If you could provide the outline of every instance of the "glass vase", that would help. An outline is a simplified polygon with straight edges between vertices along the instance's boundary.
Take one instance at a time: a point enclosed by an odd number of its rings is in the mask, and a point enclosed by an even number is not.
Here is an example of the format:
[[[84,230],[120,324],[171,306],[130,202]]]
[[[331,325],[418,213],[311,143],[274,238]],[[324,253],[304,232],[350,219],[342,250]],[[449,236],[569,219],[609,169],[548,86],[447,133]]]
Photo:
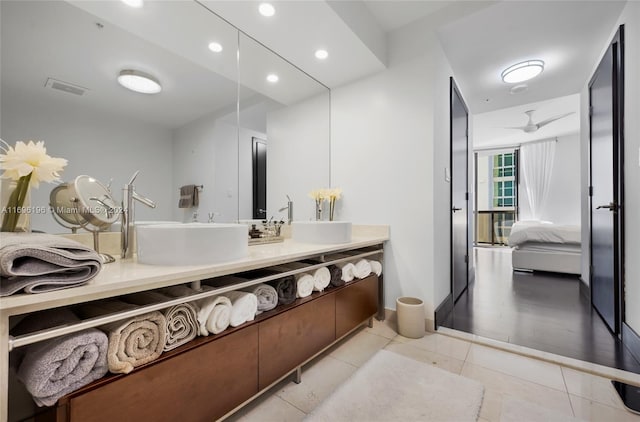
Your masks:
[[[330,198],[329,201],[329,221],[334,221],[334,217],[336,201],[336,198]]]
[[[27,187],[21,203],[15,203],[15,194],[12,202],[12,195],[18,187],[18,182],[10,179],[1,179],[0,194],[2,231],[17,232],[31,232],[31,215],[30,211],[31,199],[31,188]]]

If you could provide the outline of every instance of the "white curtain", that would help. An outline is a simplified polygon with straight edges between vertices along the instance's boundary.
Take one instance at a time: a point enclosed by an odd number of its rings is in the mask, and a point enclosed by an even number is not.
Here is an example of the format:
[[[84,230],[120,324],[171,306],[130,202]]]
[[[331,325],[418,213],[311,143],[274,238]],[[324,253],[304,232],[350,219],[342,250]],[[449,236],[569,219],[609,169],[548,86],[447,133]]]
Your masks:
[[[550,186],[556,143],[555,139],[549,141],[526,143],[522,144],[520,148],[520,163],[524,184],[533,220],[541,220],[541,213],[544,208]]]

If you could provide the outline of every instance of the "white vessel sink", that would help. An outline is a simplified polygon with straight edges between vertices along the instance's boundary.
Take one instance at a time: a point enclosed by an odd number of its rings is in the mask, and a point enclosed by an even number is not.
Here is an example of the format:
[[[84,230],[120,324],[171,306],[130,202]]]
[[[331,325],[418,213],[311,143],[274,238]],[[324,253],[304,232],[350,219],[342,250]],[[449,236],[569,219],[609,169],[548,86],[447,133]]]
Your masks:
[[[240,259],[248,256],[248,237],[247,226],[238,224],[186,223],[168,224],[152,224],[136,225],[137,254],[139,263],[155,265],[203,265],[220,263]]]
[[[292,239],[297,242],[306,243],[326,244],[347,243],[351,242],[351,238],[352,226],[351,222],[339,221],[300,221],[296,222],[292,222]]]

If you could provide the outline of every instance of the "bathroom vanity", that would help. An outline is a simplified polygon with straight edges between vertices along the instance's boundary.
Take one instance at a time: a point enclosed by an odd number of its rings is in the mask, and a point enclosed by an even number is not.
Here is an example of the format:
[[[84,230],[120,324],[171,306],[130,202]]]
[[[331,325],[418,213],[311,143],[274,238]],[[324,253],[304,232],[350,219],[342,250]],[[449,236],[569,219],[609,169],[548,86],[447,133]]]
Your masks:
[[[303,365],[357,328],[371,321],[372,317],[384,318],[382,277],[371,276],[326,290],[258,315],[255,320],[215,335],[200,337],[176,349],[162,354],[157,360],[137,368],[128,375],[110,374],[60,399],[56,405],[35,420],[78,421],[148,420],[213,420],[221,418],[245,404],[281,380],[293,375],[299,383]],[[336,263],[364,258],[382,260],[383,244],[389,238],[387,226],[354,226],[352,239],[350,243],[325,245],[296,242],[288,239],[281,243],[252,246],[244,259],[213,265],[189,266],[155,266],[139,264],[135,260],[119,260],[106,266],[98,276],[85,286],[42,294],[9,296],[0,302],[1,408],[0,421],[14,419],[14,403],[9,403],[9,359],[11,351],[32,343],[191,301]],[[192,284],[202,280],[242,273],[247,281],[156,304],[143,306],[126,312],[106,315],[82,321],[78,323],[14,337],[8,336],[11,319],[35,312],[181,284]],[[304,262],[306,267],[273,275],[259,270],[289,262]]]

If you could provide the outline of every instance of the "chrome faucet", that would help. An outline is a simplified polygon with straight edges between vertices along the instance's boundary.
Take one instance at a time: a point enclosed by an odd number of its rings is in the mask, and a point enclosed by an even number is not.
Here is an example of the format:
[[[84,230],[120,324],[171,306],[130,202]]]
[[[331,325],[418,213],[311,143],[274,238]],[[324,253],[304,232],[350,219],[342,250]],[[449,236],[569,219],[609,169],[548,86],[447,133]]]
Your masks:
[[[135,190],[133,183],[139,174],[139,169],[133,175],[128,183],[123,188],[123,192],[121,220],[121,258],[131,258],[133,255],[133,250],[132,246],[133,242],[134,225],[135,219],[135,208],[134,199],[151,208],[155,208],[156,206],[155,202],[145,197],[138,194]]]
[[[290,198],[289,195],[286,195],[288,201],[286,206],[279,209],[279,212],[286,210],[288,211],[288,224],[290,225],[293,220],[293,203]]]

